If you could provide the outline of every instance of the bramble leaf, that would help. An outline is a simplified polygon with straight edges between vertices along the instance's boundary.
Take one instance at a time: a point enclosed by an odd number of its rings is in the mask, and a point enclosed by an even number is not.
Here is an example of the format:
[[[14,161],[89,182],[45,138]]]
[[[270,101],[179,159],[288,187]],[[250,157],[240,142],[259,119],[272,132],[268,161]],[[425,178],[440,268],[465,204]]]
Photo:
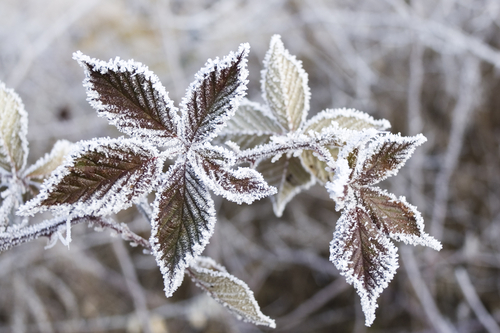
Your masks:
[[[150,240],[157,263],[163,275],[166,296],[170,297],[182,282],[185,268],[189,266],[190,262],[202,252],[211,237],[216,219],[214,205],[206,186],[196,173],[190,163],[183,158],[179,158],[175,164],[170,168],[157,192],[153,208],[152,231]]]
[[[241,204],[243,202],[250,204],[254,201],[276,193],[276,189],[268,185],[260,173],[252,169],[241,167],[235,170],[231,169],[233,163],[229,162],[235,158],[230,152],[220,147],[216,147],[206,144],[204,149],[196,149],[196,159],[193,163],[193,166],[200,166],[195,168],[198,175],[203,176],[204,181],[207,185],[216,195],[220,195],[231,201]]]
[[[161,146],[172,146],[177,144],[179,118],[177,111],[157,76],[141,63],[132,60],[124,61],[117,58],[108,62],[90,58],[77,51],[73,56],[85,70],[86,76],[84,84],[87,90],[88,100],[97,111],[98,115],[105,117],[122,132],[129,135],[141,138],[151,143]]]
[[[274,320],[263,314],[254,297],[254,295],[245,282],[228,273],[226,269],[210,258],[206,257],[199,257],[192,262],[189,268],[189,274],[194,283],[208,293],[208,295],[224,306],[238,317],[238,319],[258,325],[268,326],[272,328],[276,327]]]
[[[249,44],[242,44],[236,54],[232,52],[221,60],[217,58],[214,60],[208,60],[204,67],[195,76],[195,81],[192,82],[181,104],[183,138],[187,144],[206,142],[216,136],[229,118],[233,116],[238,106],[246,91],[247,78],[248,74],[246,67],[249,50]]]
[[[63,164],[65,158],[70,152],[74,145],[74,144],[66,140],[58,140],[54,145],[50,153],[47,153],[44,157],[40,158],[37,162],[26,169],[24,173],[25,177],[33,179],[43,179],[47,177],[59,166]]]
[[[309,108],[310,91],[308,85],[308,78],[307,73],[303,70],[301,62],[299,61],[286,50],[279,35],[275,35],[271,38],[270,47],[264,59],[264,68],[261,73],[261,82],[263,97],[269,106],[271,111],[283,128],[289,131],[294,131],[299,129],[305,121]]]
[[[407,244],[427,246],[439,251],[442,247],[439,242],[424,231],[424,224],[423,219],[417,209],[413,206],[406,202],[404,197],[397,198],[392,194],[380,189],[376,187],[364,187],[360,190],[359,199],[369,214],[374,224],[386,235],[398,241],[402,241]]]
[[[17,94],[11,89],[6,88],[5,84],[0,81],[0,166],[7,171],[14,173],[21,170],[25,167],[28,153],[28,142],[26,137],[28,128],[28,115],[21,100]]]
[[[291,156],[291,157],[284,155],[273,163],[270,158],[259,163],[257,169],[264,177],[269,184],[276,187],[278,192],[275,196],[271,197],[273,204],[273,209],[277,217],[281,217],[287,203],[297,194],[313,185],[315,180],[307,170],[305,170],[299,158]]]
[[[365,186],[369,185],[373,185],[391,176],[395,175],[406,162],[410,158],[417,146],[423,144],[427,139],[421,134],[411,137],[403,137],[393,134],[387,134],[375,138],[365,147],[360,150],[357,159],[357,164],[355,168],[355,173],[353,179],[357,185]]]
[[[115,213],[132,205],[134,201],[150,192],[156,184],[156,180],[162,172],[163,161],[156,148],[134,139],[120,138],[116,139],[103,138],[90,141],[83,141],[79,142],[69,161],[57,168],[43,185],[39,195],[20,208],[19,213],[23,215],[29,215],[49,209],[58,215],[66,214],[93,215],[101,216]]]
[[[229,140],[237,144],[242,149],[253,148],[261,144],[268,142],[271,136],[281,134],[283,130],[268,108],[257,103],[251,102],[244,98],[236,111],[234,116],[227,121],[227,127],[223,128],[219,137],[225,141]]]
[[[397,249],[383,233],[374,224],[369,214],[362,206],[353,205],[344,210],[337,224],[333,239],[330,245],[330,259],[339,270],[349,284],[353,285],[361,299],[361,304],[365,317],[365,325],[370,326],[375,318],[376,300],[392,279],[398,266],[397,257]]]

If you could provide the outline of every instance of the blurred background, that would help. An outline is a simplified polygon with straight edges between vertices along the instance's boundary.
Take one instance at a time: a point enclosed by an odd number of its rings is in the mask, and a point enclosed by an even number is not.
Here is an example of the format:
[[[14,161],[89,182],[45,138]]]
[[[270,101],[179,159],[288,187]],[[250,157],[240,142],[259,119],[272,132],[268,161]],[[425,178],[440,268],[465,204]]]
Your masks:
[[[82,83],[83,71],[71,57],[75,50],[105,60],[116,57],[141,61],[157,74],[177,104],[196,71],[210,58],[223,56],[243,42],[251,44],[249,99],[261,102],[259,79],[262,61],[272,35],[280,33],[287,49],[304,63],[312,94],[310,116],[326,108],[352,107],[392,122],[392,131],[404,135],[424,134],[429,141],[420,148],[399,174],[381,185],[397,195],[403,195],[423,213],[427,232],[444,243],[442,252],[399,244],[400,263],[397,275],[379,299],[375,323],[367,329],[357,295],[328,260],[329,248],[338,215],[324,188],[316,186],[298,196],[289,204],[282,218],[274,217],[269,199],[241,206],[216,198],[218,217],[215,233],[205,252],[250,286],[264,313],[277,320],[277,332],[500,332],[500,2],[496,0],[385,0],[381,1],[275,0],[257,1],[149,0],[1,0],[0,5],[0,79],[20,95],[29,114],[30,163],[44,155],[59,138],[75,141],[96,137],[121,135],[88,105]],[[187,278],[171,299],[164,297],[162,277],[153,258],[105,231],[99,232],[82,225],[74,227],[69,249],[61,244],[44,251],[45,238],[0,254],[0,332],[269,332],[274,331],[239,321],[209,298]],[[134,208],[115,217],[143,237],[149,238],[149,225]]]

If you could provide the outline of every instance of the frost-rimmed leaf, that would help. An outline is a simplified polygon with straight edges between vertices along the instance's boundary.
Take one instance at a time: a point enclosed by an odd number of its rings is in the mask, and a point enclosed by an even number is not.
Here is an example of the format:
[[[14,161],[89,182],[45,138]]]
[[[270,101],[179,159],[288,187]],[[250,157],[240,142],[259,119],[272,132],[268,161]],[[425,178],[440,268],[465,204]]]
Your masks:
[[[206,186],[198,176],[191,165],[183,158],[179,158],[175,164],[171,167],[164,178],[164,182],[159,187],[153,207],[152,232],[150,240],[155,258],[163,276],[166,296],[170,297],[182,282],[185,268],[189,266],[190,262],[201,253],[210,240],[216,220],[214,205]]]
[[[310,135],[314,135],[323,131],[328,128],[340,128],[352,131],[362,131],[370,128],[380,131],[390,128],[390,124],[387,120],[383,119],[376,120],[366,113],[353,109],[340,108],[342,109],[328,109],[324,110],[308,120],[304,126],[303,132]],[[303,163],[306,167],[318,180],[324,184],[332,179],[334,173],[326,171],[327,163],[320,160],[309,150],[304,150],[301,155]],[[335,160],[340,149],[334,148],[330,148],[330,153]]]
[[[279,192],[271,198],[273,203],[273,209],[276,216],[281,217],[286,205],[294,196],[302,191],[307,189],[313,185],[315,180],[307,170],[303,166],[299,158],[292,156],[289,156],[284,155],[273,163],[271,159],[265,160],[259,163],[257,170],[262,173],[269,184],[276,187]]]
[[[88,100],[97,111],[99,116],[105,117],[123,133],[140,138],[161,146],[170,146],[178,144],[177,139],[179,118],[177,111],[159,79],[153,72],[149,71],[147,66],[132,60],[124,61],[116,58],[107,62],[91,58],[76,51],[72,57],[85,69],[86,77],[83,83],[87,90]]]
[[[20,97],[11,89],[6,88],[5,84],[0,81],[0,167],[9,172],[16,172],[21,170],[25,167],[28,153],[27,131],[28,125],[28,116]]]
[[[264,68],[261,74],[261,86],[264,99],[267,103],[280,124],[286,129],[292,131],[299,129],[306,119],[309,108],[310,92],[308,85],[308,78],[307,73],[303,70],[301,62],[299,61],[286,50],[279,35],[275,35],[271,38],[270,47],[264,59]]]
[[[34,164],[27,168],[24,172],[24,177],[41,179],[48,177],[51,173],[53,171],[65,161],[65,157],[69,154],[72,149],[74,144],[72,142],[65,140],[58,140],[54,145],[50,153],[45,154],[45,156],[41,158]]]
[[[197,285],[208,293],[211,297],[234,313],[238,319],[258,325],[262,325],[274,328],[276,327],[275,321],[262,313],[259,306],[256,301],[253,293],[249,288],[247,284],[234,276],[228,273],[226,269],[210,258],[206,257],[199,257],[192,262],[189,268],[190,275],[192,279]]]
[[[427,246],[439,251],[442,247],[439,242],[424,231],[424,224],[423,219],[415,206],[409,205],[404,197],[396,198],[396,196],[376,187],[363,187],[360,191],[359,198],[368,212],[373,222],[384,234],[398,241],[402,241],[407,244]]]
[[[43,184],[39,195],[20,208],[19,212],[22,216],[50,210],[57,215],[69,214],[92,215],[101,216],[116,213],[131,206],[137,199],[151,192],[162,170],[163,160],[155,147],[134,139],[119,138],[117,139],[102,138],[89,141],[80,141],[76,146],[67,162],[57,168]]]
[[[205,65],[195,76],[195,81],[191,83],[183,100],[180,107],[182,112],[182,136],[186,143],[201,143],[206,142],[216,136],[229,118],[233,116],[246,91],[247,80],[248,72],[246,67],[249,50],[249,44],[241,44],[236,53],[232,52],[221,60],[217,58],[214,60],[209,59]]]
[[[244,167],[240,167],[235,170],[231,168],[233,163],[234,157],[232,153],[221,147],[216,147],[206,144],[204,148],[196,150],[197,154],[192,157],[194,160],[192,164],[195,168],[198,175],[202,175],[205,183],[216,194],[224,197],[228,200],[241,204],[243,202],[250,204],[254,201],[276,193],[276,189],[268,185],[260,173],[252,169]]]
[[[397,249],[383,233],[375,226],[366,210],[360,206],[353,205],[344,211],[337,224],[333,239],[330,245],[330,259],[339,270],[349,284],[353,285],[361,299],[361,304],[365,317],[365,325],[370,326],[375,318],[376,300],[392,279],[398,266],[397,257]]]
[[[399,170],[406,162],[410,158],[417,146],[423,144],[427,139],[421,134],[411,137],[403,137],[399,135],[391,134],[377,136],[364,148],[360,149],[357,159],[357,163],[353,177],[357,185],[373,185],[391,176],[396,175]]]
[[[283,133],[283,129],[266,106],[261,105],[244,98],[236,111],[234,116],[227,121],[227,126],[223,128],[219,137],[224,141],[231,141],[236,143],[242,149],[253,148],[264,143],[268,142],[271,136]]]

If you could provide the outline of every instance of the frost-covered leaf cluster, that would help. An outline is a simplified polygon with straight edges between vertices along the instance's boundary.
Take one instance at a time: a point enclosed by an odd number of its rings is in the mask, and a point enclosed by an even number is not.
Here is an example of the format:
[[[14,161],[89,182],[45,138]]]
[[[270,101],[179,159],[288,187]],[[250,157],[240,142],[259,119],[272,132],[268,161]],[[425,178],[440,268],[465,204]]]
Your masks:
[[[316,183],[324,185],[342,214],[337,223],[330,247],[330,259],[358,292],[368,327],[375,318],[376,300],[392,279],[398,266],[397,248],[390,239],[440,250],[441,244],[425,232],[422,217],[414,206],[375,185],[398,172],[419,145],[425,142],[425,136],[404,137],[386,132],[390,125],[386,120],[376,120],[365,113],[352,109],[326,109],[307,120],[310,107],[308,77],[300,62],[286,50],[279,35],[274,35],[261,74],[263,105],[246,99],[248,44],[242,44],[238,50],[221,59],[209,60],[196,76],[177,108],[156,75],[141,63],[116,59],[106,62],[75,52],[74,57],[85,70],[84,84],[90,104],[103,117],[129,137],[92,139],[72,145],[63,141],[56,143],[52,152],[27,169],[27,116],[20,100],[14,92],[0,85],[0,146],[1,194],[0,221],[4,230],[30,187],[45,178],[37,196],[19,208],[18,214],[28,216],[49,210],[56,216],[53,224],[22,230],[1,238],[19,242],[22,237],[29,239],[30,230],[37,230],[36,235],[57,235],[61,240],[70,241],[71,219],[87,220],[100,219],[136,204],[144,210],[151,223],[150,241],[140,241],[155,257],[164,279],[165,293],[168,298],[181,285],[185,273],[211,296],[239,317],[252,323],[274,327],[274,321],[263,315],[247,285],[208,258],[200,257],[214,230],[216,212],[210,191],[238,204],[247,203],[272,195],[274,213],[281,217],[287,204],[295,195]],[[150,208],[146,196],[153,191],[157,195]],[[166,159],[174,160],[167,171],[163,172]],[[64,229],[68,233],[65,239],[60,234]]]
[[[309,109],[310,92],[307,83],[307,76],[300,63],[284,47],[279,36],[273,36],[265,58],[261,81],[264,105],[245,100],[222,134],[227,145],[240,154],[240,161],[250,162],[261,172],[268,183],[278,188],[278,193],[273,199],[274,210],[277,216],[281,216],[286,205],[294,195],[316,182],[325,185],[338,210],[343,210],[330,245],[330,259],[358,292],[366,318],[366,325],[370,326],[375,317],[376,299],[392,279],[398,266],[397,249],[389,239],[400,241],[410,244],[428,246],[437,250],[441,247],[440,243],[424,232],[423,219],[415,207],[407,203],[404,197],[399,198],[373,185],[397,173],[416,148],[426,140],[423,136],[403,137],[385,132],[391,126],[387,120],[376,120],[367,114],[353,109],[327,109],[306,120]]]

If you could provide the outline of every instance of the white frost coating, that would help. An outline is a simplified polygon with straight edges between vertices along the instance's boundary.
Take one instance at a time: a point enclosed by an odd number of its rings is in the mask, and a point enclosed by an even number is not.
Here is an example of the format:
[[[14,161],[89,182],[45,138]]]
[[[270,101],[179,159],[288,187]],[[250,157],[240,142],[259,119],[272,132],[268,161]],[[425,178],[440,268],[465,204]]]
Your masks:
[[[388,120],[382,119],[376,120],[368,114],[354,109],[341,108],[339,109],[327,109],[320,112],[306,122],[304,126],[305,131],[316,124],[329,120],[337,122],[339,127],[354,130],[360,130],[370,128],[364,124],[364,122],[377,130],[382,131],[392,127]]]
[[[69,141],[65,140],[58,140],[54,145],[50,153],[46,153],[43,157],[39,159],[32,165],[26,169],[23,173],[23,177],[35,177],[37,178],[47,176],[61,164],[66,161],[65,158],[67,154],[69,154],[73,147],[73,143]]]
[[[252,291],[245,282],[228,273],[225,267],[217,263],[211,258],[199,256],[190,266],[192,280],[210,296],[229,310],[239,319],[257,325],[262,325],[274,328],[276,327],[275,321],[262,313]]]
[[[151,237],[149,241],[152,247],[152,251],[164,279],[164,289],[166,297],[171,297],[182,283],[185,270],[195,258],[199,256],[209,242],[214,230],[216,219],[216,213],[213,201],[206,187],[198,180],[192,178],[192,171],[186,170],[185,175],[185,191],[189,193],[191,197],[195,198],[195,204],[202,205],[205,213],[205,223],[206,227],[198,230],[200,241],[194,244],[190,243],[186,245],[190,248],[182,253],[183,256],[178,263],[173,269],[165,264],[162,260],[164,253],[161,247],[160,241],[156,235],[158,234],[160,225],[158,224],[159,206],[164,190],[175,185],[176,180],[175,175],[180,168],[191,168],[188,161],[181,156],[162,178],[164,182],[158,187],[156,199],[153,204],[152,225]],[[199,188],[190,187],[189,184],[195,184]],[[190,203],[184,202],[185,206]],[[207,202],[206,206],[202,201]]]
[[[27,138],[28,124],[28,115],[25,110],[23,102],[17,93],[12,89],[7,88],[4,83],[0,80],[0,166],[5,162],[9,163],[11,167],[9,171],[20,171],[25,167],[29,150]],[[2,155],[4,155],[7,161],[2,161]]]
[[[142,196],[152,191],[162,170],[164,159],[160,157],[157,149],[153,146],[134,138],[119,138],[115,139],[105,138],[100,138],[87,141],[81,141],[75,144],[69,158],[53,172],[51,176],[45,180],[41,187],[40,193],[34,198],[19,208],[18,214],[24,216],[30,216],[50,209],[56,215],[65,215],[72,214],[76,216],[92,215],[101,216],[112,214],[132,206],[134,202]],[[49,198],[50,193],[54,191],[65,176],[70,175],[70,168],[74,168],[74,161],[92,151],[105,154],[107,157],[120,158],[120,152],[138,154],[144,159],[152,160],[145,169],[141,168],[120,178],[106,191],[95,191],[88,199],[71,204],[64,203],[50,206],[42,205],[43,201]],[[134,195],[132,200],[128,200],[130,195]]]
[[[330,197],[336,202],[336,210],[338,211],[343,208],[343,206],[346,194],[345,192],[348,185],[350,175],[352,171],[349,167],[348,162],[345,158],[339,158],[336,162],[335,174],[331,182],[326,182],[325,187],[329,193]]]
[[[276,189],[268,185],[260,173],[252,169],[241,167],[235,170],[231,169],[235,161],[235,157],[232,152],[222,147],[214,146],[206,142],[202,147],[187,153],[187,157],[196,173],[207,186],[217,195],[222,196],[228,200],[240,204],[243,202],[250,204],[254,201],[276,193]],[[254,188],[248,189],[237,189],[238,182],[234,183],[231,179],[233,177],[240,180],[245,179],[251,179]],[[204,166],[208,162],[212,164],[207,170]]]
[[[195,80],[190,84],[180,105],[181,112],[180,131],[180,135],[184,140],[193,134],[189,119],[196,119],[197,115],[193,114],[189,114],[188,104],[192,101],[194,93],[200,88],[207,77],[210,73],[230,67],[236,61],[238,56],[242,53],[242,59],[238,66],[238,86],[232,94],[229,105],[223,113],[216,117],[212,117],[208,123],[204,125],[203,133],[200,138],[194,140],[198,143],[206,142],[218,135],[218,134],[226,124],[227,120],[231,118],[235,113],[240,103],[246,93],[248,80],[247,59],[249,53],[250,47],[249,43],[244,43],[239,46],[237,53],[231,52],[220,60],[217,56],[216,60],[208,59],[204,67],[199,70],[195,75]]]
[[[397,158],[397,164],[390,170],[384,170],[385,172],[372,180],[372,182],[368,185],[373,185],[397,174],[400,169],[412,155],[416,148],[428,140],[421,134],[410,137],[403,137],[399,134],[387,133],[389,134],[380,135],[373,138],[369,143],[359,151],[355,172],[354,179],[361,173],[363,172],[363,168],[366,161],[373,156],[379,153],[385,143],[394,143],[400,145],[409,143],[411,145],[407,149],[398,151]],[[392,159],[395,160],[396,156]]]
[[[356,230],[358,221],[351,215],[356,215],[355,210],[360,209],[364,211],[364,208],[357,206],[345,210],[337,223],[332,242],[330,244],[330,259],[345,278],[347,283],[352,284],[360,297],[362,309],[365,315],[365,325],[370,326],[373,322],[375,318],[375,311],[378,306],[376,301],[379,296],[393,278],[398,267],[398,259],[397,248],[388,240],[390,239],[377,230],[374,239],[371,235],[368,242],[372,243],[377,242],[384,248],[384,251],[376,250],[376,258],[371,258],[375,263],[375,267],[366,268],[365,265],[371,264],[365,262],[365,257],[359,254],[355,256],[355,251],[362,251],[363,247],[359,242],[351,241],[357,236],[359,231]],[[354,266],[363,269],[367,269],[366,273],[369,277],[368,281],[361,277],[355,275]],[[356,258],[363,260],[362,264],[357,265],[352,260]],[[372,284],[367,286],[364,282],[372,282]],[[374,232],[374,225],[370,231]]]
[[[247,98],[243,98],[233,117],[227,121],[227,126],[221,130],[221,135],[234,135],[238,136],[243,135],[254,135],[258,136],[267,135],[274,135],[282,133],[283,129],[281,125],[270,110],[268,106],[249,101]]]
[[[403,203],[414,214],[418,229],[421,235],[419,238],[416,234],[402,233],[395,233],[391,231],[389,234],[389,237],[397,241],[401,241],[406,244],[427,246],[435,250],[440,251],[442,248],[442,244],[437,240],[433,237],[428,234],[424,231],[424,221],[420,213],[415,206],[409,204],[404,196],[398,198],[393,194],[381,189],[377,187],[369,187],[371,190],[376,192],[383,196],[389,197],[392,201],[396,202],[398,201]]]
[[[85,69],[86,78],[84,79],[83,84],[87,91],[88,101],[101,117],[106,117],[112,125],[116,126],[119,130],[128,135],[140,137],[154,144],[161,146],[171,147],[179,144],[178,140],[165,135],[166,130],[159,130],[141,127],[141,124],[126,112],[121,113],[109,112],[117,107],[116,106],[102,103],[100,99],[100,94],[95,88],[91,81],[91,74],[87,67],[90,66],[95,71],[105,74],[110,71],[117,74],[127,72],[133,75],[141,75],[152,84],[153,91],[149,91],[149,87],[145,85],[142,87],[135,87],[135,89],[142,89],[158,96],[165,104],[165,109],[159,111],[162,122],[167,123],[171,130],[175,130],[174,136],[178,135],[180,119],[177,109],[157,76],[144,65],[131,59],[127,61],[122,60],[118,57],[109,60],[108,62],[92,58],[78,51],[73,54],[73,58]],[[135,98],[142,99],[141,93],[134,96]]]
[[[288,130],[295,131],[302,127],[306,119],[309,110],[310,90],[308,84],[308,76],[302,67],[302,62],[298,60],[285,48],[280,35],[273,35],[270,42],[270,46],[265,56],[261,73],[261,84],[262,96],[282,126]],[[297,109],[302,102],[303,104],[301,109]],[[296,74],[296,78],[291,76]],[[299,119],[298,123],[295,121]]]

